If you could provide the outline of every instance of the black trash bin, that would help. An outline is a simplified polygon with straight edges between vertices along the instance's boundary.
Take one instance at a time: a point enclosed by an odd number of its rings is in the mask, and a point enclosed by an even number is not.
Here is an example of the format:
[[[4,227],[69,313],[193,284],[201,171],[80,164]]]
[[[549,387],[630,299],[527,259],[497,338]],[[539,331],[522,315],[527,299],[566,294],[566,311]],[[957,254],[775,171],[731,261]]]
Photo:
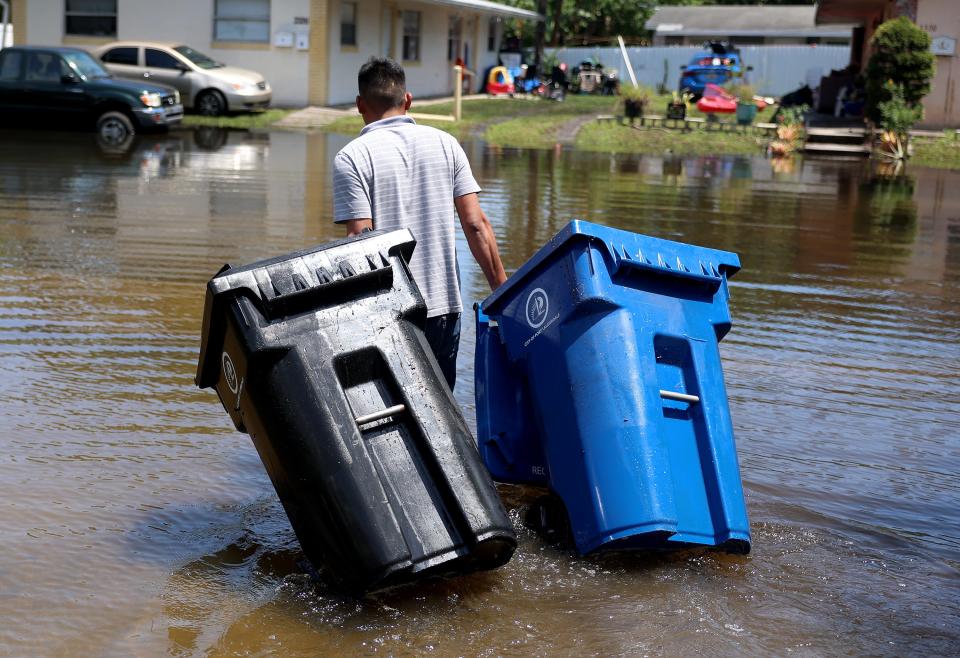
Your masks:
[[[461,573],[498,567],[509,560],[516,546],[515,534],[466,424],[422,332],[427,309],[406,265],[416,243],[409,231],[373,232],[239,268],[224,267],[207,285],[197,383],[200,388],[213,387],[238,430],[249,432],[307,557],[341,587],[352,592],[368,591],[430,573]]]

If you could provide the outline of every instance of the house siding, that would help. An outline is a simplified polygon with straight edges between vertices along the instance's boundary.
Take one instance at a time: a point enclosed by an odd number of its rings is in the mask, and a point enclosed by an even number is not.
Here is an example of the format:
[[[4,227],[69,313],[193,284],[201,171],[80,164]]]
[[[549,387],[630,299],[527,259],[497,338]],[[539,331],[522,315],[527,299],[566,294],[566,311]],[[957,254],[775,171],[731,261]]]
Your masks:
[[[960,84],[960,63],[958,63],[959,52],[951,56],[936,56],[936,72],[931,84],[931,91],[923,100],[925,115],[921,126],[931,128],[960,127],[960,94],[957,89]],[[921,0],[917,6],[916,22],[933,37],[951,37],[960,41],[960,15],[955,0]]]
[[[361,65],[370,57],[374,55],[386,56],[389,48],[388,36],[383,29],[384,5],[378,0],[358,0],[356,39],[358,44],[354,47],[343,47],[340,42],[341,0],[331,0],[329,28],[329,42],[327,50],[327,61],[332,63],[328,86],[328,104],[348,104],[354,101],[357,91],[357,73]]]

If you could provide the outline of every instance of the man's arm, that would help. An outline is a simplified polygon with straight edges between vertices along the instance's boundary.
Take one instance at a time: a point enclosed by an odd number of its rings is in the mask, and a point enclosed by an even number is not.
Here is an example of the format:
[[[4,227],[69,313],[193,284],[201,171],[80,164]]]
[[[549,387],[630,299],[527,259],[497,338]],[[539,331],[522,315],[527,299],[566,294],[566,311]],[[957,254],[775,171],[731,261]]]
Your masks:
[[[360,234],[364,230],[373,227],[372,214],[369,197],[358,169],[350,156],[341,151],[337,155],[334,160],[333,184],[334,196],[334,222],[345,224],[348,237]]]
[[[463,230],[472,254],[481,268],[489,283],[491,290],[495,290],[506,281],[507,277],[502,264],[497,246],[495,235],[489,221],[480,207],[477,193],[471,193],[455,198],[454,202]]]
[[[368,229],[373,230],[373,220],[368,218],[366,219],[356,219],[348,220],[344,223],[346,227],[348,237],[361,234],[364,230]]]

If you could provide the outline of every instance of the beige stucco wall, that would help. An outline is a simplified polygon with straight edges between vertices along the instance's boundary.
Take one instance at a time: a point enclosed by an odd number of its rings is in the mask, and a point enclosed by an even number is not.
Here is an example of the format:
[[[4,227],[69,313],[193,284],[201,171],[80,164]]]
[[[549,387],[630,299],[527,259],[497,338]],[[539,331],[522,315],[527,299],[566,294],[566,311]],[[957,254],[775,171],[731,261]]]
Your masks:
[[[960,50],[952,56],[936,56],[937,68],[930,93],[924,100],[925,118],[921,126],[931,128],[960,127],[960,93],[958,89],[960,81]],[[947,36],[957,39],[960,49],[960,4],[955,0],[920,0],[917,10],[917,23],[930,34],[932,38]]]
[[[479,73],[496,62],[497,52],[487,50],[487,38],[489,27],[489,15],[422,3],[384,0],[359,0],[357,34],[357,49],[340,47],[340,1],[331,0],[329,35],[329,60],[334,63],[330,76],[328,104],[342,104],[354,102],[356,94],[356,74],[360,66],[371,56],[391,56],[391,36],[394,56],[405,67],[408,88],[416,98],[421,98],[451,94],[453,87],[452,63],[447,59],[447,48],[449,17],[458,13],[463,17],[462,44],[469,44],[469,68],[475,68]],[[419,61],[402,61],[403,28],[400,13],[405,10],[421,11],[421,51]],[[479,84],[474,84],[470,90],[475,92]]]
[[[357,93],[356,76],[361,65],[372,55],[387,56],[389,47],[387,40],[390,34],[384,28],[384,7],[380,0],[358,0],[356,37],[357,41],[356,47],[342,47],[340,41],[341,1],[331,0],[330,12],[328,54],[327,60],[332,63],[329,80],[329,92],[328,103],[333,104],[344,104],[353,102]]]

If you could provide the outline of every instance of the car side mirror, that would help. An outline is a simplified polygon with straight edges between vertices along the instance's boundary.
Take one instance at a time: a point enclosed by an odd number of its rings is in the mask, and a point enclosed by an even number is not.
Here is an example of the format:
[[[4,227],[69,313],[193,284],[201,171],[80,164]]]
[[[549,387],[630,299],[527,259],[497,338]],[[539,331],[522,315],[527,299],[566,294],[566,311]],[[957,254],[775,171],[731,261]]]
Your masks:
[[[746,71],[753,71],[754,69],[754,67],[752,66],[747,66],[746,69]]]
[[[687,70],[687,65],[681,65],[680,68],[680,70]]]
[[[74,84],[80,81],[77,76],[73,74],[63,74],[60,79],[62,84]]]
[[[186,72],[190,71],[190,68],[186,65],[182,63],[177,63],[176,65],[176,69],[182,73],[186,73]]]

